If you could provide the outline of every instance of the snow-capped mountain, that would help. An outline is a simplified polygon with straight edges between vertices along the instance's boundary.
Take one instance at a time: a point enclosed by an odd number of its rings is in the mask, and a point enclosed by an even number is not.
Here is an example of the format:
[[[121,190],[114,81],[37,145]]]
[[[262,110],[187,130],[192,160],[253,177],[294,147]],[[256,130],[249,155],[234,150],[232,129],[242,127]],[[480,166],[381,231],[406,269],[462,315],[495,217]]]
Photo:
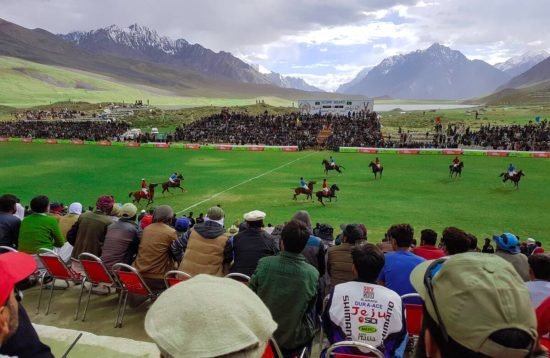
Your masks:
[[[358,73],[354,79],[349,82],[343,84],[338,87],[336,91],[338,93],[346,93],[348,89],[354,86],[363,80],[374,66],[370,66],[363,69]]]
[[[269,84],[284,88],[290,88],[311,91],[321,91],[309,85],[302,79],[286,77],[249,64],[227,52],[222,51],[217,53],[198,44],[191,44],[183,39],[174,40],[164,36],[160,36],[156,31],[137,24],[134,24],[126,28],[121,28],[115,25],[87,32],[74,32],[64,35],[58,35],[63,39],[95,54],[104,54],[122,57],[129,57],[155,63],[166,64],[174,67],[193,70],[215,79],[228,79],[246,83]]]
[[[493,66],[498,69],[507,73],[513,77],[523,73],[544,60],[550,56],[548,52],[543,50],[539,51],[529,51],[521,55],[513,57],[502,63],[499,63]]]
[[[385,59],[366,74],[362,80],[356,81],[354,85],[345,84],[343,93],[366,95],[370,97],[389,96],[393,98],[408,99],[463,99],[475,97],[492,92],[500,85],[507,81],[511,77],[483,61],[477,60],[469,60],[460,52],[436,43],[424,50],[419,50],[403,55],[393,56]]]

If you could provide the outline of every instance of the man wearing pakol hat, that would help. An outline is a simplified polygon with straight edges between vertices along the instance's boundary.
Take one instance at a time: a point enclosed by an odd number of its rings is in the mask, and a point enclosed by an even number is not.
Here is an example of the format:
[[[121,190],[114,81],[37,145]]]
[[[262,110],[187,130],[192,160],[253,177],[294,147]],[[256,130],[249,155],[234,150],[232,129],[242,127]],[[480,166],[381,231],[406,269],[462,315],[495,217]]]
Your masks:
[[[136,222],[137,210],[136,206],[131,203],[126,203],[119,208],[120,219],[107,227],[107,231],[101,254],[101,259],[108,270],[110,271],[113,265],[117,263],[122,263],[131,264],[135,259],[138,250],[141,232]]]
[[[60,228],[65,238],[68,232],[77,220],[82,213],[82,204],[75,202],[70,205],[68,210],[68,214],[60,218],[59,223]]]
[[[0,357],[35,357],[46,358],[53,357],[49,347],[41,343],[36,332],[33,327],[24,308],[19,303],[15,293],[15,285],[29,276],[36,270],[36,262],[30,255],[18,252],[11,252],[0,255]]]
[[[277,327],[268,309],[256,294],[243,284],[232,279],[215,277],[210,275],[199,275],[191,279],[173,286],[165,291],[150,307],[145,318],[145,330],[157,345],[163,357],[177,358],[184,357],[202,358],[207,357],[246,358],[260,358],[266,350],[270,338]]]
[[[507,261],[511,263],[525,282],[529,281],[529,266],[527,257],[520,252],[520,245],[519,241],[516,236],[510,233],[506,233],[499,235],[493,235],[493,239],[496,245],[496,255]]]
[[[108,226],[113,223],[112,219],[108,216],[110,214],[114,204],[113,196],[105,195],[98,198],[96,205],[96,210],[93,212],[86,212],[80,216],[67,235],[67,239],[74,247],[72,254],[73,262],[73,269],[81,272],[83,271],[78,261],[78,257],[83,251],[97,256],[101,256],[101,251]]]
[[[537,344],[537,324],[534,311],[529,301],[529,293],[522,279],[512,265],[495,255],[486,255],[482,253],[464,253],[445,258],[421,263],[411,272],[410,279],[416,291],[422,296],[424,309],[422,330],[417,349],[417,357],[448,357],[453,358],[486,357],[529,357],[540,350]]]
[[[231,246],[227,247],[229,237],[225,234],[224,223],[224,212],[222,208],[216,206],[209,209],[202,223],[198,223],[179,239],[172,241],[171,248],[172,253],[176,259],[182,259],[178,269],[194,276],[200,274],[206,274],[223,277],[227,270],[227,266],[232,260]]]
[[[243,215],[247,225],[247,229],[234,236],[232,242],[232,246],[233,264],[230,271],[244,274],[250,277],[255,270],[258,262],[263,257],[274,255],[279,251],[275,245],[275,241],[271,236],[262,230],[264,220],[267,215],[263,212],[258,210],[254,210]]]

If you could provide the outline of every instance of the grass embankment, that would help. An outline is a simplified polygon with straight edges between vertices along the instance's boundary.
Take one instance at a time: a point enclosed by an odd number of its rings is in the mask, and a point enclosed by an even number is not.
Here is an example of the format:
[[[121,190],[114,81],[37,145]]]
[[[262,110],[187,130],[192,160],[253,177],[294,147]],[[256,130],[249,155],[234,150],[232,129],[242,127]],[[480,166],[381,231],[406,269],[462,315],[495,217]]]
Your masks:
[[[316,190],[320,190],[320,184],[324,176],[320,162],[329,153],[315,152],[283,153],[271,152],[222,152],[202,150],[131,148],[11,143],[0,143],[3,159],[0,174],[0,187],[2,191],[17,194],[25,204],[35,195],[46,194],[53,200],[68,204],[72,201],[80,201],[86,206],[93,204],[100,194],[113,194],[119,202],[126,202],[130,191],[139,190],[141,177],[153,182],[166,181],[169,174],[177,170],[184,173],[186,193],[176,191],[163,195],[158,190],[154,205],[169,204],[177,210],[182,210],[239,184],[243,184],[225,192],[191,209],[196,214],[206,211],[209,206],[220,204],[227,212],[226,222],[228,226],[236,220],[241,220],[243,213],[255,209],[264,210],[268,215],[266,221],[273,224],[287,222],[297,210],[304,209],[310,212],[313,222],[327,222],[337,228],[340,223],[361,222],[368,227],[370,240],[378,241],[383,237],[383,233],[391,224],[406,222],[415,226],[417,240],[421,229],[429,227],[441,232],[444,227],[454,225],[473,233],[482,239],[492,234],[507,231],[518,234],[522,238],[533,237],[550,245],[548,234],[550,187],[546,184],[550,173],[550,161],[546,159],[522,158],[462,157],[466,165],[461,179],[448,179],[448,166],[452,158],[447,156],[434,156],[378,155],[385,168],[383,180],[374,181],[367,164],[375,156],[355,154],[335,154],[336,161],[346,167],[343,175],[329,174],[329,184],[336,183],[340,188],[338,200],[323,207],[317,202],[305,201],[303,196],[297,201],[292,200],[293,189],[298,186],[300,176],[317,181]],[[517,191],[509,184],[503,185],[498,177],[511,161],[526,173]],[[246,181],[286,164],[287,165],[255,180]]]

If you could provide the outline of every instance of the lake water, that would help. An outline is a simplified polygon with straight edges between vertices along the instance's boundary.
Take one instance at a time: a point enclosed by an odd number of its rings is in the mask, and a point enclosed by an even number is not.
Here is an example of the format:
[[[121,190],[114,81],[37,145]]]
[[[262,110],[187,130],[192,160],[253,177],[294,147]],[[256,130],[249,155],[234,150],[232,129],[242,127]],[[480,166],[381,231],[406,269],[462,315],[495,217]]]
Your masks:
[[[476,105],[447,104],[401,104],[397,103],[387,104],[377,104],[375,99],[374,104],[374,110],[377,112],[386,112],[398,108],[404,111],[419,111],[438,110],[470,108],[477,107]]]

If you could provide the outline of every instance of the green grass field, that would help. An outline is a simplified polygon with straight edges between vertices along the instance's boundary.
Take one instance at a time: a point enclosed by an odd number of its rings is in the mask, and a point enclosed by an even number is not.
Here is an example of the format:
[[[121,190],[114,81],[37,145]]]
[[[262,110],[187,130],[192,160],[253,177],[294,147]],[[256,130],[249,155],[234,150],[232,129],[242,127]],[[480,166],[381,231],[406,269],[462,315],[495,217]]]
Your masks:
[[[363,223],[368,227],[370,241],[379,241],[388,227],[395,223],[411,223],[415,229],[417,238],[422,229],[430,227],[440,232],[444,227],[454,225],[473,233],[482,239],[493,233],[510,231],[524,238],[530,236],[549,244],[550,202],[550,187],[547,180],[550,175],[550,161],[546,159],[522,158],[462,157],[465,163],[463,178],[448,179],[448,166],[452,158],[448,156],[379,155],[385,171],[383,180],[375,181],[367,165],[375,156],[363,154],[335,154],[336,162],[346,167],[343,175],[329,174],[329,184],[336,183],[340,188],[337,202],[328,203],[324,208],[317,202],[306,201],[303,196],[297,201],[292,200],[293,188],[298,187],[299,176],[318,181],[317,190],[323,177],[321,160],[329,156],[329,152],[306,152],[292,153],[270,152],[232,152],[197,150],[108,147],[6,143],[0,143],[1,158],[0,183],[1,192],[18,194],[25,204],[36,194],[46,194],[53,200],[68,204],[72,201],[80,201],[86,206],[93,204],[99,195],[113,194],[119,202],[126,202],[130,191],[139,190],[141,177],[154,182],[165,181],[174,170],[184,172],[186,193],[175,191],[162,196],[157,190],[155,204],[169,204],[177,211],[194,206],[192,210],[196,215],[219,203],[226,210],[228,227],[231,223],[242,218],[244,212],[255,209],[267,212],[267,222],[275,224],[287,221],[297,210],[304,209],[309,211],[314,222],[327,222],[336,227],[340,223]],[[511,184],[502,185],[498,177],[511,161],[526,172],[518,190],[512,188]]]

